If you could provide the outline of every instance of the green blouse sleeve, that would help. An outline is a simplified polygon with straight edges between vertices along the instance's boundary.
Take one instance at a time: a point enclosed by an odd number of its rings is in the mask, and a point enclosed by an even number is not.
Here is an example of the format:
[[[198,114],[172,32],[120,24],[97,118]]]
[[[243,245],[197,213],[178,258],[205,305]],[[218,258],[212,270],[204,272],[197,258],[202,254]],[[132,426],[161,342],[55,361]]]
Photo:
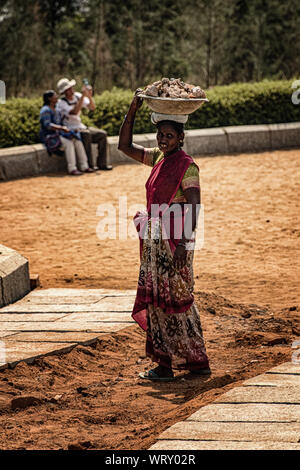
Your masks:
[[[147,165],[152,167],[156,165],[163,157],[163,153],[158,149],[160,148],[144,148],[144,156],[143,163]]]
[[[192,163],[188,168],[186,171],[181,183],[181,188],[184,190],[192,187],[199,188],[200,184],[199,171],[196,165],[197,164]]]

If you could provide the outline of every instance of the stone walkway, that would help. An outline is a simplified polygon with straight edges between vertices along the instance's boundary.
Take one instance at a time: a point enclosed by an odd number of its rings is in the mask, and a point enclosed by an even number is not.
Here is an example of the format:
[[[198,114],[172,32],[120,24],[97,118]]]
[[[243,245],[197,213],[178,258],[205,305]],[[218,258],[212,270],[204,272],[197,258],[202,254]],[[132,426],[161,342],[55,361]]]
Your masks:
[[[272,369],[265,373],[245,381],[241,386],[233,389],[219,397],[214,403],[203,407],[185,421],[175,424],[160,435],[157,442],[149,450],[300,450],[300,364],[285,363]]]
[[[177,423],[162,433],[150,450],[238,450],[243,449],[260,450],[300,450],[300,364],[284,363],[263,374],[245,381],[242,385],[231,390],[220,397],[213,403],[203,407],[185,421]],[[20,361],[32,362],[35,358],[46,355],[69,351],[78,344],[92,344],[100,335],[118,331],[134,323],[131,317],[132,308],[135,298],[135,291],[118,291],[103,289],[49,289],[45,290],[34,290],[20,301],[0,309],[0,368],[14,365]]]
[[[135,298],[136,291],[121,291],[102,289],[48,289],[46,290],[34,290],[20,301],[0,309],[0,368],[12,366],[21,361],[31,362],[38,357],[59,352],[68,352],[79,343],[87,345],[93,343],[100,335],[118,331],[134,323],[131,317],[132,308]]]

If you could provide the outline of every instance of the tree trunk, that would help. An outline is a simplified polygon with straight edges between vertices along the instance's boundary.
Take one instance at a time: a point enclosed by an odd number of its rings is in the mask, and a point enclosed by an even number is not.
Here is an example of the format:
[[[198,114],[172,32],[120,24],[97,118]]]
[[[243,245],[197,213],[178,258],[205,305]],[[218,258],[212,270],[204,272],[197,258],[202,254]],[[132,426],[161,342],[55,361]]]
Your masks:
[[[92,69],[91,84],[93,88],[94,90],[95,88],[97,79],[99,75],[98,56],[101,36],[101,32],[103,23],[103,0],[100,0],[98,5],[96,21],[95,42],[94,46],[93,57]]]

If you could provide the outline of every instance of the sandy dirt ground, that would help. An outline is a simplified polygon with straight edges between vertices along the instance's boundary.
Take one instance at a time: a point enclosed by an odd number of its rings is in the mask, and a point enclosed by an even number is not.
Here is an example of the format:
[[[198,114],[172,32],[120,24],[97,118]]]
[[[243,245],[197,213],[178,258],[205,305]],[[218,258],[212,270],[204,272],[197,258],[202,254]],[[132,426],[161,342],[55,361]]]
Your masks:
[[[0,449],[147,449],[164,429],[181,420],[234,386],[282,362],[291,360],[292,353],[291,344],[300,335],[299,312],[299,256],[300,234],[299,208],[300,200],[299,166],[300,150],[289,150],[257,154],[196,158],[201,170],[202,199],[204,218],[204,246],[194,254],[195,295],[200,314],[212,370],[211,377],[195,378],[180,372],[172,384],[143,383],[137,374],[151,365],[144,352],[144,333],[135,325],[119,333],[101,337],[95,345],[87,347],[79,346],[67,354],[40,359],[30,366],[22,362],[14,369],[0,371]],[[139,270],[138,240],[135,236],[127,240],[111,239],[101,240],[97,235],[108,203],[116,213],[116,232],[124,233],[125,225],[133,233],[131,220],[139,204],[145,205],[145,183],[151,169],[139,164],[117,166],[113,171],[75,177],[64,175],[50,175],[0,183],[0,242],[17,250],[29,259],[31,274],[39,274],[42,288],[55,287],[135,289]],[[127,197],[128,214],[123,211]]]

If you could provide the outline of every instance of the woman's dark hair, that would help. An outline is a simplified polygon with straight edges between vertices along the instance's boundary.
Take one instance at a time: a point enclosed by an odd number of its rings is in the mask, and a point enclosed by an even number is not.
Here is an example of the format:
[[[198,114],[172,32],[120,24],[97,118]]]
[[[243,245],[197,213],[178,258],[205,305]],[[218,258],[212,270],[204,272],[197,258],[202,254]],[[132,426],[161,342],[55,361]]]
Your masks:
[[[160,127],[160,125],[165,124],[170,125],[174,129],[178,136],[184,133],[184,125],[185,124],[170,120],[165,120],[158,122],[156,125],[157,129],[161,128]],[[182,148],[183,144],[183,141],[184,140],[180,141],[180,145]]]
[[[50,99],[54,96],[55,92],[54,90],[50,90],[46,91],[43,95],[44,106],[45,105],[49,105],[50,103]]]

